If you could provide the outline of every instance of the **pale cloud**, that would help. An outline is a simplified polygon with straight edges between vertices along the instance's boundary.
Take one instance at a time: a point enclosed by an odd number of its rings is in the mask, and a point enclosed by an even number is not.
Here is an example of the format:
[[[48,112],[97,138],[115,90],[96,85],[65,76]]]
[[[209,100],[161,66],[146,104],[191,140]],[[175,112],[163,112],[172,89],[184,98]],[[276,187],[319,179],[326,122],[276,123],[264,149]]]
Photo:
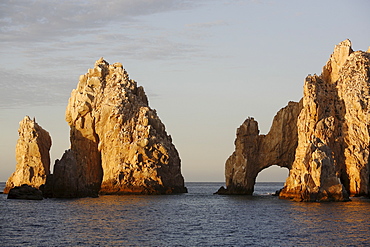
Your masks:
[[[24,65],[32,67],[38,64],[44,59],[63,58],[67,53],[86,58],[89,54],[95,58],[97,53],[102,56],[122,52],[125,57],[141,57],[152,60],[161,58],[166,59],[181,57],[186,57],[187,53],[200,51],[192,43],[178,38],[177,30],[168,30],[163,26],[154,26],[149,20],[143,21],[140,17],[161,13],[161,14],[190,9],[199,6],[198,1],[186,0],[116,0],[100,1],[96,0],[88,1],[56,1],[29,0],[25,1],[1,1],[0,6],[0,42],[1,46],[0,53],[4,59],[13,60],[15,54]]]
[[[190,42],[180,39],[175,34],[176,30],[170,30],[164,25],[159,24],[154,25],[149,21],[142,18],[157,14],[163,14],[195,8],[199,5],[197,1],[189,0],[94,0],[87,1],[57,0],[28,0],[20,1],[2,0],[0,4],[0,71],[2,75],[0,82],[2,89],[0,93],[0,108],[15,107],[26,105],[63,104],[67,102],[70,93],[77,83],[78,74],[86,73],[87,68],[92,67],[94,61],[101,57],[121,57],[125,59],[123,63],[129,60],[144,60],[148,61],[159,60],[183,59],[194,54],[200,54],[199,48]],[[159,97],[154,94],[150,97]]]
[[[22,73],[21,71],[15,71],[3,69],[0,69],[2,76],[0,84],[2,90],[0,90],[0,108],[16,108],[31,105],[33,106],[38,105],[55,105],[66,104],[71,90],[72,85],[68,77],[64,78],[58,78],[50,75],[42,76],[38,76],[31,74]]]
[[[190,38],[190,39],[199,40],[205,40],[212,37],[212,34],[211,29],[224,26],[229,25],[226,21],[222,20],[217,20],[215,21],[206,22],[190,23],[185,25],[186,31],[186,36]]]
[[[0,2],[0,32],[1,36],[0,41],[5,42],[19,41],[27,42],[31,41],[36,42],[42,42],[63,38],[67,35],[76,35],[96,32],[102,29],[110,23],[119,22],[132,22],[136,17],[179,10],[187,9],[195,5],[195,1],[165,0],[158,0],[154,1],[148,0],[110,0],[102,1],[98,0],[86,1],[74,1],[69,0],[63,1],[56,0],[46,1],[41,0],[13,1],[8,0]]]
[[[196,46],[197,45],[187,43],[182,41],[177,41],[171,38],[170,35],[162,34],[164,35],[157,35],[146,37],[145,36],[136,38],[133,43],[132,41],[128,44],[120,44],[125,55],[132,58],[139,57],[147,61],[154,60],[162,60],[185,59],[189,57],[195,56],[201,53],[201,48]]]
[[[27,106],[38,106],[67,105],[71,91],[78,85],[78,75],[68,74],[62,77],[52,74],[39,75],[24,73],[21,71],[9,70],[0,68],[0,73],[2,76],[0,83],[1,90],[0,91],[0,109],[19,108]],[[147,94],[149,98],[156,98],[161,97],[159,93],[148,90]],[[75,60],[73,64],[78,64]],[[83,68],[87,73],[87,68]],[[84,72],[80,74],[86,73]]]
[[[187,24],[186,27],[191,28],[210,28],[220,26],[224,26],[229,24],[226,21],[222,20],[217,20],[215,21],[209,22],[195,23]]]

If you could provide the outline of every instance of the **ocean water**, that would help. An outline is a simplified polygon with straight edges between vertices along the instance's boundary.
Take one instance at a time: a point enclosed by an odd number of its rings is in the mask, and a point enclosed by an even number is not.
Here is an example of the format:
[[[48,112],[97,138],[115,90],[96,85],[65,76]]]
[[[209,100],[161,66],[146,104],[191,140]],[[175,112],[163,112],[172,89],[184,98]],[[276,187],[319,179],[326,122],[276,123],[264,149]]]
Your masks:
[[[223,183],[186,183],[189,193],[178,195],[144,196],[101,196],[97,198],[65,199],[45,199],[41,201],[7,200],[5,194],[0,194],[0,246],[370,246],[370,199],[356,198],[346,203],[305,203],[282,200],[270,195],[282,187],[284,183],[257,183],[254,196],[231,196],[213,195]],[[0,189],[3,190],[3,182]]]

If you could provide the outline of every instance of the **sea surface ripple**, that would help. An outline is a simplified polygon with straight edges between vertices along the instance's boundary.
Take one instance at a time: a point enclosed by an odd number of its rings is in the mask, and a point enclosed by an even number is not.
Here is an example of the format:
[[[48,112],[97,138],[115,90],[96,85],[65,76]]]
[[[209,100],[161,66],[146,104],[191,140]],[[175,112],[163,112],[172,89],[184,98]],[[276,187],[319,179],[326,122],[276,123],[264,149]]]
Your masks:
[[[7,200],[5,194],[0,194],[0,246],[7,246],[370,246],[370,199],[360,198],[352,198],[352,202],[340,203],[304,203],[282,200],[270,195],[282,187],[284,183],[257,183],[254,196],[222,196],[213,194],[223,183],[186,183],[189,193],[177,195],[145,196],[101,196],[97,198],[63,199],[45,199],[41,201]]]

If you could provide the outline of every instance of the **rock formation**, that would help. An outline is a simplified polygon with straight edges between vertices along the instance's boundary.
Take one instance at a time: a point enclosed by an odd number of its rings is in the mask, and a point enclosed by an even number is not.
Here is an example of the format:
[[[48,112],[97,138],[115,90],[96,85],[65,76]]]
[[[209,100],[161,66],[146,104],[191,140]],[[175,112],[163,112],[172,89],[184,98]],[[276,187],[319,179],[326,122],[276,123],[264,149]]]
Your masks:
[[[306,201],[339,201],[348,200],[348,194],[352,196],[369,195],[369,128],[370,124],[369,113],[370,107],[369,103],[370,83],[369,77],[370,61],[370,54],[362,51],[353,52],[350,41],[346,40],[336,46],[334,52],[324,68],[321,76],[307,76],[304,87],[303,107],[298,120],[298,131],[299,135],[295,161],[284,188],[280,194],[280,198],[289,198]]]
[[[148,100],[142,87],[138,87],[136,82],[130,79],[128,74],[120,63],[109,65],[105,60],[101,59],[95,62],[95,67],[80,77],[77,89],[72,91],[66,111],[66,120],[70,126],[70,134],[71,148],[55,163],[53,175],[49,177],[46,189],[55,197],[72,197],[95,196],[99,193],[104,194],[162,194],[186,192],[180,166],[180,158],[171,138],[165,131],[165,127],[158,117],[155,111],[148,106]]]
[[[302,103],[293,102],[289,102],[288,106],[280,110],[274,118],[271,129],[267,135],[259,135],[258,123],[252,118],[247,118],[241,126],[237,130],[235,145],[235,150],[231,156],[227,159],[225,166],[226,185],[227,189],[220,189],[217,194],[244,194],[251,195],[253,192],[256,178],[259,172],[272,165],[278,165],[290,169],[294,160],[294,156],[298,138],[297,131],[297,117],[302,107]]]
[[[50,173],[50,157],[49,152],[52,142],[49,133],[36,123],[35,119],[32,121],[27,115],[19,124],[19,130],[18,128],[19,138],[16,145],[16,170],[8,179],[3,193],[8,193],[11,188],[25,184],[38,188],[45,183],[47,175]]]
[[[35,200],[43,200],[43,195],[41,191],[40,190],[26,184],[21,185],[23,186],[15,186],[14,188],[10,189],[8,194],[7,199],[16,199]]]
[[[289,175],[283,189],[280,193],[280,198],[292,199],[302,201],[346,201],[351,196],[370,195],[369,174],[369,148],[370,142],[369,131],[370,121],[369,116],[370,104],[370,53],[361,51],[352,51],[350,40],[345,40],[335,47],[334,52],[325,66],[321,75],[308,76],[305,81],[302,106],[297,117],[295,129],[287,125],[283,128],[291,133],[283,143],[295,143],[296,149],[290,149],[290,155],[294,155],[294,162],[287,166],[290,170]],[[226,192],[251,194],[253,190],[254,180],[261,166],[266,167],[272,164],[265,161],[265,155],[262,151],[266,142],[261,148],[261,142],[257,141],[246,150],[240,152],[237,143],[247,142],[248,138],[242,138],[237,136],[235,156],[234,153],[226,163]],[[241,171],[242,166],[247,168],[245,160],[255,160],[251,168]],[[252,180],[253,186],[241,181]],[[231,171],[239,171],[242,173],[237,176]],[[284,166],[276,160],[272,162],[280,166]],[[279,143],[280,139],[274,141]],[[277,119],[275,117],[273,125]],[[249,119],[247,123],[251,124]]]

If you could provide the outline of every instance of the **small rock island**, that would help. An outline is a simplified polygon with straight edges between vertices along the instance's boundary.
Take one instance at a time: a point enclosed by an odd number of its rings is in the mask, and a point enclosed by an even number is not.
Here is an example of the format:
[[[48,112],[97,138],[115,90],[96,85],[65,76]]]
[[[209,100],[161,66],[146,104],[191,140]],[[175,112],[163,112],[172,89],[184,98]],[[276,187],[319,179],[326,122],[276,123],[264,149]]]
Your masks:
[[[237,131],[235,143],[235,151],[227,160],[225,166],[226,188],[221,187],[217,194],[244,194],[251,195],[254,190],[255,181],[259,172],[273,165],[289,168],[289,175],[282,190],[279,194],[279,198],[301,201],[348,201],[350,196],[370,196],[370,175],[369,155],[370,139],[370,49],[366,52],[352,50],[350,40],[345,40],[336,46],[332,55],[324,67],[321,75],[310,75],[305,79],[303,98],[298,102],[289,102],[288,106],[280,110],[274,118],[271,129],[267,135],[259,135],[258,123],[252,118],[247,118]]]
[[[17,142],[15,151],[17,164],[15,172],[11,175],[7,181],[4,189],[4,193],[8,194],[11,189],[18,186],[22,186],[23,184],[27,184],[37,189],[46,182],[46,178],[50,173],[50,156],[49,152],[52,144],[51,138],[48,132],[42,128],[39,124],[37,124],[35,119],[31,120],[27,115],[19,124],[18,135],[19,133],[19,138]]]
[[[181,172],[181,160],[170,135],[166,133],[165,127],[154,110],[149,107],[148,100],[143,87],[138,87],[136,81],[131,79],[121,63],[110,64],[102,58],[95,62],[94,69],[89,69],[87,74],[80,76],[77,88],[72,91],[66,111],[66,120],[70,127],[70,138],[71,146],[54,165],[53,174],[50,174],[50,159],[49,152],[51,144],[51,138],[38,124],[27,117],[20,123],[19,136],[17,147],[17,164],[15,173],[8,179],[4,193],[8,193],[11,188],[25,184],[42,189],[44,197],[72,198],[79,197],[95,197],[101,194],[164,194],[183,193],[187,192]]]

